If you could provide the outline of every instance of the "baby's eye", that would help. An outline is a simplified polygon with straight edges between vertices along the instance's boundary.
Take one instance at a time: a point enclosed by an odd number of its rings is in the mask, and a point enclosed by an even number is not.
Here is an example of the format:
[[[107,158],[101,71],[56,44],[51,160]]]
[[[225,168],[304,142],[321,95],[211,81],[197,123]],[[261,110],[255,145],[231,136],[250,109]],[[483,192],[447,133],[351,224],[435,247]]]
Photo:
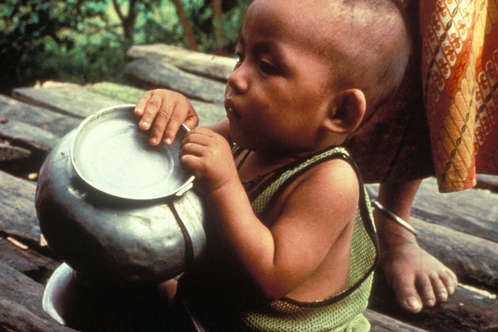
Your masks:
[[[243,60],[243,57],[241,53],[236,51],[235,56],[236,61],[235,68],[239,67]]]
[[[279,71],[278,67],[267,61],[262,60],[259,64],[260,70],[264,73],[268,75],[275,75],[279,74]]]

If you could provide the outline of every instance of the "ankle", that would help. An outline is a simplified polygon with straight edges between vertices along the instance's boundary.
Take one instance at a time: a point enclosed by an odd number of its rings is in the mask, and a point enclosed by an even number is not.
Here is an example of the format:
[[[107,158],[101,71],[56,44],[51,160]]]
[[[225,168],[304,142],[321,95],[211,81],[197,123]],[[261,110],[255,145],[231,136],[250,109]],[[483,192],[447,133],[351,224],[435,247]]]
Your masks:
[[[399,247],[408,245],[413,246],[418,246],[416,236],[412,233],[403,227],[386,219],[386,217],[376,213],[375,217],[379,242],[381,249],[387,249],[387,250]]]

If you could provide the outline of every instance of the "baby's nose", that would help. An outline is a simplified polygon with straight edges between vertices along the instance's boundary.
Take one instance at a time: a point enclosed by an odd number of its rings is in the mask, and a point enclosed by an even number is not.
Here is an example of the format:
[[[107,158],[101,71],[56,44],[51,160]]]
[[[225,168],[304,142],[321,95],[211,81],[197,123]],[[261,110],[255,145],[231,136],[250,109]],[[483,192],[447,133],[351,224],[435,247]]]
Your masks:
[[[229,89],[231,94],[236,94],[243,93],[247,91],[249,87],[249,82],[247,72],[243,65],[235,68],[233,72],[230,75],[228,79],[226,93]]]

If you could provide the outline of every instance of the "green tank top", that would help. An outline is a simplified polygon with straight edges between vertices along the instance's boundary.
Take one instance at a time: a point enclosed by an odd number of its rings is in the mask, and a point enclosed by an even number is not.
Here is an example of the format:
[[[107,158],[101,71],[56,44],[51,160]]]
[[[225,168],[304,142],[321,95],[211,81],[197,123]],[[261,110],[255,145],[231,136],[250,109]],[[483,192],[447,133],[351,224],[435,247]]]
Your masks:
[[[261,215],[271,201],[281,193],[283,189],[301,174],[320,163],[332,159],[342,159],[350,163],[357,173],[360,184],[360,200],[352,237],[348,281],[346,289],[330,298],[317,302],[301,302],[286,297],[249,310],[238,312],[226,312],[223,316],[227,319],[220,323],[220,331],[336,331],[361,332],[370,330],[370,325],[362,314],[368,304],[374,272],[378,257],[378,246],[369,199],[356,165],[351,158],[347,150],[341,147],[332,147],[324,151],[290,164],[278,171],[259,186],[256,194],[252,196],[251,204],[256,215]],[[210,308],[194,308],[200,313]]]

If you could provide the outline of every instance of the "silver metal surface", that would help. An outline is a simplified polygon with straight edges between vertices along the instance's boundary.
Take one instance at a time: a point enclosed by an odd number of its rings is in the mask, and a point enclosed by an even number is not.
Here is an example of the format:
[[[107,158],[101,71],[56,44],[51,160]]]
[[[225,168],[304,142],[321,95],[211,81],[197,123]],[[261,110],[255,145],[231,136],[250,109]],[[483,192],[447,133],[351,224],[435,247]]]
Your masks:
[[[181,168],[179,160],[180,144],[184,131],[180,131],[172,145],[151,146],[148,142],[150,132],[144,132],[138,129],[137,120],[133,113],[134,105],[120,105],[105,109],[85,119],[79,126],[71,148],[71,161],[76,172],[86,183],[100,191],[116,197],[135,200],[146,200],[162,198],[176,194],[191,186],[194,178]]]

